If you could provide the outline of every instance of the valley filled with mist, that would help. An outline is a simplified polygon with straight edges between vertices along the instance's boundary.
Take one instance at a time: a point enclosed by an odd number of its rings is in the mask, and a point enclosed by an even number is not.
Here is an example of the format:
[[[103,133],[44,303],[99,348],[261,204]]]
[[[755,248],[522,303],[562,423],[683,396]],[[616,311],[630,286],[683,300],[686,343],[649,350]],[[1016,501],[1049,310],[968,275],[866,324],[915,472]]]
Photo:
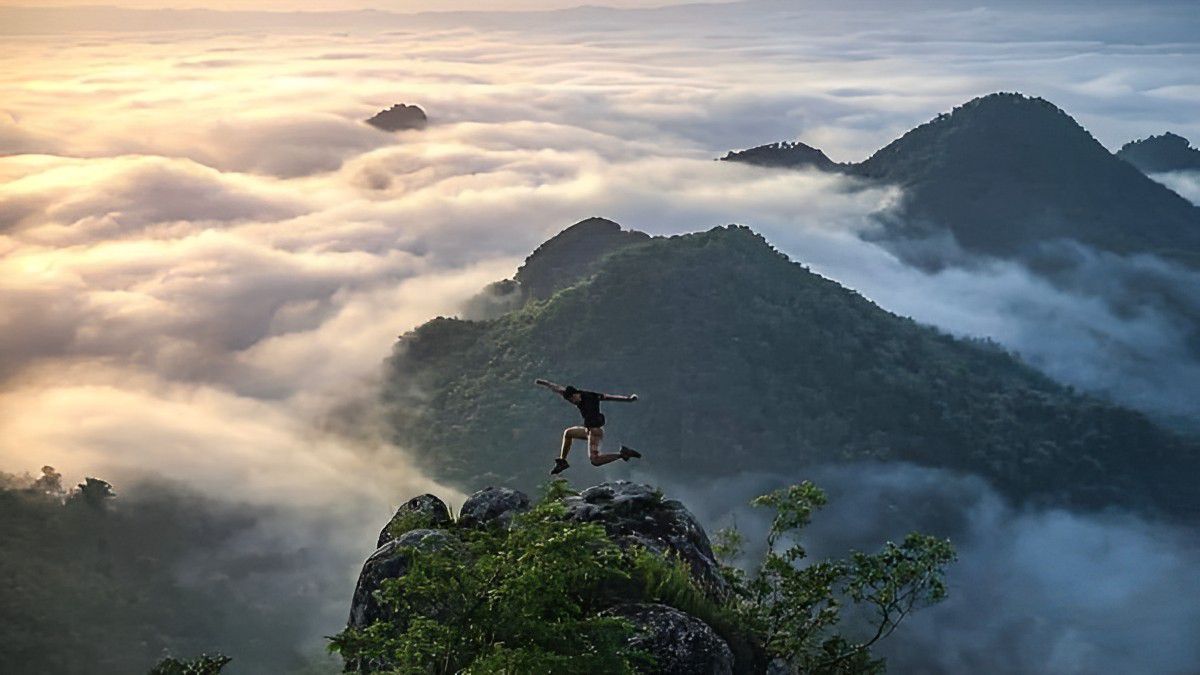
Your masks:
[[[0,600],[0,659],[34,672],[142,672],[165,654],[228,653],[230,673],[340,671],[325,639],[344,628],[359,569],[396,506],[429,491],[455,507],[488,484],[537,489],[575,413],[531,383],[534,377],[641,396],[637,404],[609,404],[609,444],[630,443],[645,459],[595,469],[580,458],[565,476],[577,488],[620,478],[653,484],[686,504],[710,533],[730,523],[761,541],[768,525],[746,502],[769,490],[811,479],[830,494],[803,542],[813,556],[837,556],[921,529],[955,543],[946,601],[911,618],[879,651],[894,672],[989,673],[1193,672],[1197,662],[1200,491],[1200,166],[1191,166],[1200,132],[1200,18],[1189,3],[790,3],[759,0],[726,4],[502,12],[260,11],[0,7],[0,473],[0,573],[13,591]],[[428,123],[390,132],[365,121],[396,104],[420,105]]]

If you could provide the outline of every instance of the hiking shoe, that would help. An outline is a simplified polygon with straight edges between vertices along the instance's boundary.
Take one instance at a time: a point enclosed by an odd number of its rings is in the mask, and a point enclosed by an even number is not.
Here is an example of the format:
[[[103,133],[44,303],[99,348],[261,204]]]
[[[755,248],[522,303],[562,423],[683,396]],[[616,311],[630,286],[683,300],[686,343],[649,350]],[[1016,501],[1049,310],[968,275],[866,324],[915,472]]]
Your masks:
[[[619,454],[621,458],[626,461],[632,458],[641,458],[642,454],[626,446],[622,445]]]
[[[550,471],[550,475],[556,475],[569,467],[569,463],[564,459],[559,458],[555,460],[555,467]]]

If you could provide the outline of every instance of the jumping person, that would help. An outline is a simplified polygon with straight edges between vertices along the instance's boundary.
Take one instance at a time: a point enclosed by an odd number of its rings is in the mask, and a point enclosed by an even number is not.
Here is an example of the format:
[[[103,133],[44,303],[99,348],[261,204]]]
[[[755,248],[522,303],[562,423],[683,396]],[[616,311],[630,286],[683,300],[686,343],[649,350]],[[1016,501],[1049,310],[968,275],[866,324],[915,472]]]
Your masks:
[[[535,384],[546,387],[558,394],[578,408],[583,418],[583,426],[569,427],[564,431],[560,455],[555,461],[555,466],[549,473],[554,476],[570,466],[566,460],[574,439],[586,439],[588,443],[590,462],[595,466],[601,466],[615,461],[641,457],[640,453],[622,444],[619,453],[600,453],[600,447],[602,442],[605,417],[600,411],[600,401],[634,402],[638,400],[636,395],[614,395],[580,390],[572,386],[564,387],[543,379],[536,379]]]

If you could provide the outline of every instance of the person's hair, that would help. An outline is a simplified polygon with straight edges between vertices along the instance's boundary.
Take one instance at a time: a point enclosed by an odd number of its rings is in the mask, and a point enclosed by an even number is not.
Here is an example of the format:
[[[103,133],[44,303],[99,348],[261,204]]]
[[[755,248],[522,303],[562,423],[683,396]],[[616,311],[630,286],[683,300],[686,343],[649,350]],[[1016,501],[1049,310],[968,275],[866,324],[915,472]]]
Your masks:
[[[563,398],[569,398],[574,395],[581,392],[576,387],[568,385],[565,388],[562,394]]]

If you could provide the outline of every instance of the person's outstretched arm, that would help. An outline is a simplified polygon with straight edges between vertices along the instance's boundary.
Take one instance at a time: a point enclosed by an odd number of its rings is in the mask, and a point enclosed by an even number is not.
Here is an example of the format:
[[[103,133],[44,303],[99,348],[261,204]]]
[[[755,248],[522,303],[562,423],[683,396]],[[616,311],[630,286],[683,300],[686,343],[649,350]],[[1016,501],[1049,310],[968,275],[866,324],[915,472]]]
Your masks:
[[[612,394],[601,394],[601,400],[607,401],[626,402],[634,402],[638,400],[637,394],[624,395]]]
[[[539,378],[535,380],[535,385],[543,386],[551,390],[560,395],[565,391],[565,387],[562,386],[544,379]]]

